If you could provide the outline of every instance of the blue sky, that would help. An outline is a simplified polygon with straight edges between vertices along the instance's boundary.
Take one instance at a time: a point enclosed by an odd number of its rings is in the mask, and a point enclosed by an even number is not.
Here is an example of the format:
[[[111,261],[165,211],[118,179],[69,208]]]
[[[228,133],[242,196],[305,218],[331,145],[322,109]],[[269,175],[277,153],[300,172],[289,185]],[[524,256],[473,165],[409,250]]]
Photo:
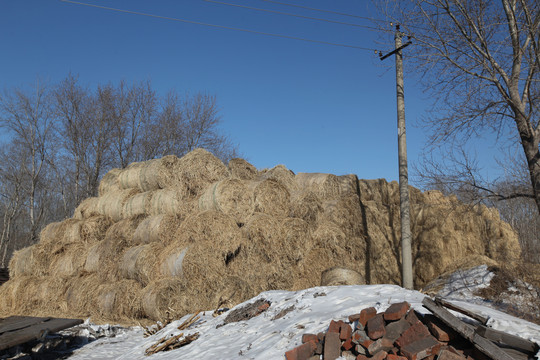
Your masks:
[[[221,109],[223,131],[237,144],[242,155],[259,169],[282,164],[296,172],[326,172],[339,175],[353,173],[362,178],[382,178],[398,180],[394,58],[380,61],[373,51],[311,43],[105,10],[53,0],[0,0],[0,89],[33,83],[38,77],[55,83],[66,77],[68,73],[78,74],[81,82],[92,87],[99,83],[149,80],[161,95],[174,88],[181,93],[201,91],[216,95]],[[381,34],[371,29],[304,19],[235,7],[199,0],[81,0],[87,3],[181,19],[357,46],[388,51],[388,46],[380,46]],[[426,140],[426,132],[414,126],[428,105],[415,79],[405,75],[405,91],[409,164],[418,160]],[[369,17],[380,18],[370,1],[331,0],[282,0],[289,3]],[[262,0],[223,0],[231,3],[369,26],[375,26],[371,21],[286,6]],[[389,31],[381,40],[393,41],[393,34]]]

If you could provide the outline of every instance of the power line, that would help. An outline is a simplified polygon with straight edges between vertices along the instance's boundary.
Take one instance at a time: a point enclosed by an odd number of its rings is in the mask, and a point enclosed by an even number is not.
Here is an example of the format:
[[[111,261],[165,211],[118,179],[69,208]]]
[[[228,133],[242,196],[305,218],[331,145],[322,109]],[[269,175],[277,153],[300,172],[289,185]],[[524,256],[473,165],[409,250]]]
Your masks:
[[[338,24],[357,27],[369,29],[379,31],[387,31],[375,27],[358,24],[345,22],[337,21],[321,18],[312,17],[295,14],[272,10],[242,5],[213,0],[201,0],[206,2],[218,4],[235,7],[248,9],[252,10],[272,13],[282,15],[312,20],[321,21]],[[391,32],[391,30],[387,30]]]
[[[59,0],[62,2],[91,7],[113,11],[130,14],[138,15],[167,20],[199,25],[244,32],[256,34],[276,37],[315,43],[350,48],[375,52],[377,49],[363,47],[347,44],[330,42],[318,40],[304,38],[286,35],[271,33],[239,28],[226,26],[207,23],[176,18],[152,14],[134,11],[115,8],[92,4],[70,0]]]

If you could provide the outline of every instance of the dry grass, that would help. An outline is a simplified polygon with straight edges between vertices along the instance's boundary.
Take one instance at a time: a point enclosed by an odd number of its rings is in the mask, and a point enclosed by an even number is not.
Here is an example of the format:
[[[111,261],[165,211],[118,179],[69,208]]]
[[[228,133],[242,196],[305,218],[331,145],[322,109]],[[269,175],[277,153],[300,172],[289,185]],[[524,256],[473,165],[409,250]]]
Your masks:
[[[235,158],[230,160],[228,164],[228,168],[232,178],[237,178],[243,180],[254,180],[258,176],[258,172],[256,168],[251,164],[245,160],[240,158]]]
[[[218,211],[231,216],[239,223],[245,223],[254,210],[253,198],[245,181],[231,178],[219,181],[209,186],[199,198],[199,208],[201,211],[212,210]]]

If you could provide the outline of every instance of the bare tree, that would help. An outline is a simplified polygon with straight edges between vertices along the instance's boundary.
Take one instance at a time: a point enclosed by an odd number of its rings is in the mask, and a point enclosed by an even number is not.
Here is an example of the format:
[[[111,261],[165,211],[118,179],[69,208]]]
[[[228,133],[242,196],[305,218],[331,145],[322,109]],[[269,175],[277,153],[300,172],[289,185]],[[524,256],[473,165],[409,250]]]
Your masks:
[[[526,161],[530,186],[530,191],[502,195],[501,199],[522,196],[533,198],[540,213],[540,118],[538,113],[540,42],[540,3],[534,0],[411,0],[407,1],[392,1],[393,7],[387,7],[387,14],[402,25],[402,29],[412,38],[416,48],[412,59],[416,69],[422,76],[423,83],[435,102],[433,115],[424,121],[432,130],[431,145],[452,144],[456,148],[488,131],[494,132],[502,143],[506,140],[520,144]],[[470,174],[465,166],[461,174]],[[479,185],[479,181],[468,183],[472,186]],[[490,189],[492,195],[496,194],[495,189]]]

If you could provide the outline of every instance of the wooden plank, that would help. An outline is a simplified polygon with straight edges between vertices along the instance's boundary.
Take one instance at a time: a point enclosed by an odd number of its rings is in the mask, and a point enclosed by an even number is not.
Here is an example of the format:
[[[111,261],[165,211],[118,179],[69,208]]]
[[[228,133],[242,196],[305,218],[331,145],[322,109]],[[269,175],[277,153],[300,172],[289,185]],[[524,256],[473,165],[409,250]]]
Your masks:
[[[7,332],[12,331],[19,330],[48,320],[51,318],[39,317],[8,317],[5,322],[0,323],[0,335]]]
[[[528,354],[527,354],[515,349],[506,348],[502,348],[502,350],[514,359],[519,360],[527,360],[532,359],[535,357]]]
[[[463,322],[453,315],[446,309],[436,304],[434,301],[427,297],[425,297],[422,302],[423,306],[425,307],[446,324],[451,327],[466,339],[470,341],[475,347],[493,360],[513,360],[513,358],[502,350],[489,340],[486,339],[475,333],[474,327]]]
[[[461,313],[465,315],[478,321],[484,325],[488,322],[489,318],[483,316],[475,313],[458,305],[452,303],[439,297],[436,297],[435,300],[436,303],[450,309]]]
[[[35,340],[40,338],[48,333],[53,333],[82,323],[83,321],[79,319],[55,319],[53,318],[22,329],[8,332],[0,335],[0,351],[18,345],[23,344],[29,341]]]
[[[513,335],[484,326],[481,325],[476,328],[476,333],[483,337],[495,342],[499,343],[504,344],[512,348],[518,349],[530,354],[536,354],[539,349],[539,345],[531,341],[522,338],[518,336]]]

